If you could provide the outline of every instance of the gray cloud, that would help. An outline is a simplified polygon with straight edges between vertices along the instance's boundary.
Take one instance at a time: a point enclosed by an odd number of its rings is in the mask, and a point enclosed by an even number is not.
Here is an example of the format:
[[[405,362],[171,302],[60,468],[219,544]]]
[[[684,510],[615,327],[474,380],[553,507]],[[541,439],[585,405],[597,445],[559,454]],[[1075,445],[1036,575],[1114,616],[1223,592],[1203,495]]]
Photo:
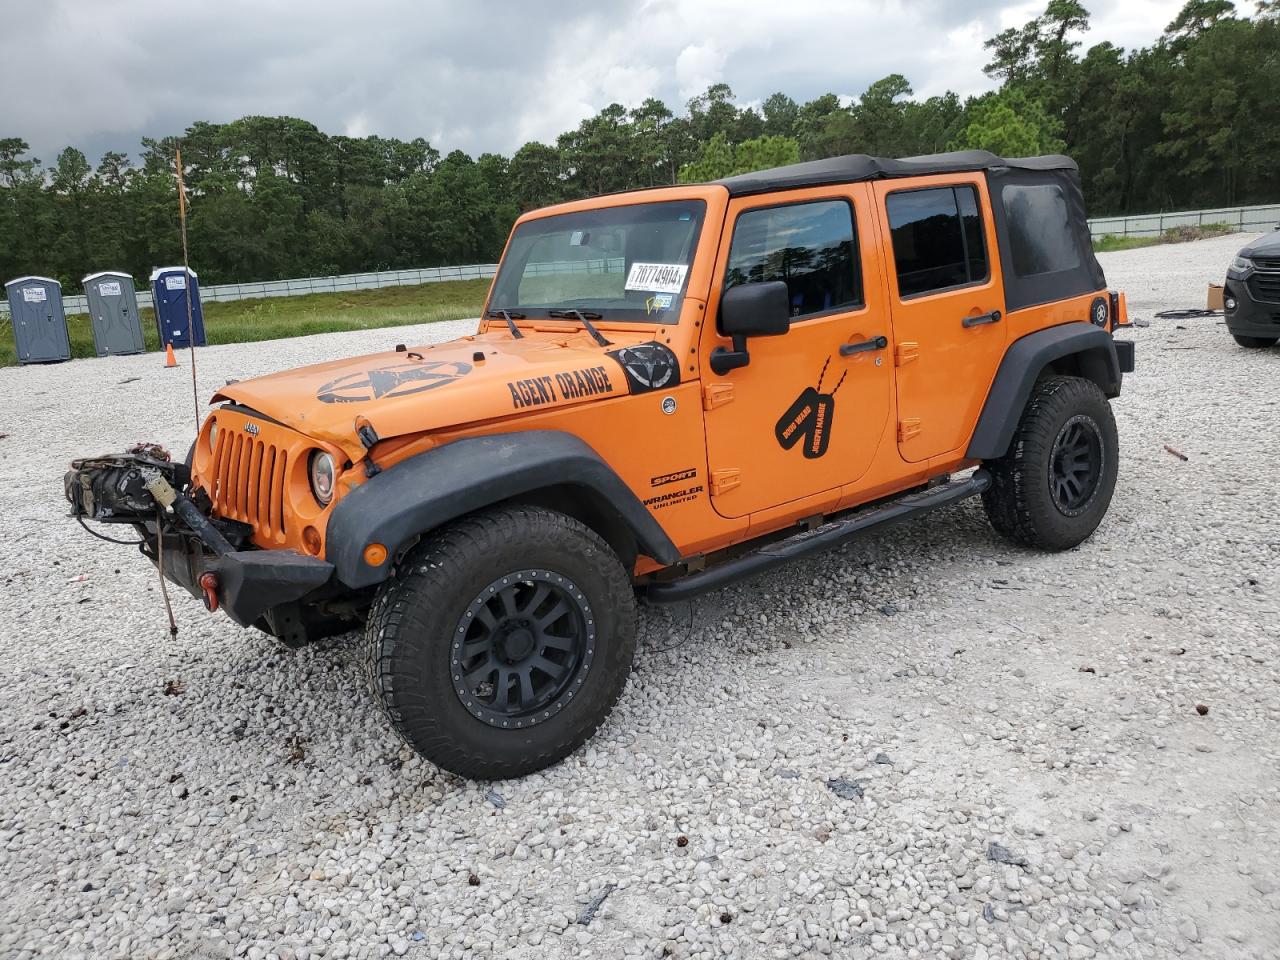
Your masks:
[[[328,132],[427,138],[440,149],[511,152],[528,139],[550,140],[613,100],[632,105],[656,95],[676,110],[715,79],[729,82],[741,102],[754,102],[779,89],[801,100],[829,91],[850,96],[890,71],[906,74],[919,96],[953,89],[964,95],[987,89],[982,41],[1000,29],[1027,21],[1044,5],[983,0],[962,4],[940,0],[696,0],[622,0],[609,4],[579,0],[534,0],[520,5],[487,0],[462,5],[444,0],[366,0],[358,5],[334,0],[240,1],[182,5],[160,0],[15,0],[6,19],[22,26],[8,34],[5,95],[0,101],[0,136],[22,136],[46,163],[70,143],[97,157],[105,148],[136,152],[140,136],[178,133],[194,120],[226,121],[245,114],[288,114],[311,120]],[[1105,38],[1127,47],[1150,42],[1178,10],[1180,0],[1095,0],[1091,43]]]

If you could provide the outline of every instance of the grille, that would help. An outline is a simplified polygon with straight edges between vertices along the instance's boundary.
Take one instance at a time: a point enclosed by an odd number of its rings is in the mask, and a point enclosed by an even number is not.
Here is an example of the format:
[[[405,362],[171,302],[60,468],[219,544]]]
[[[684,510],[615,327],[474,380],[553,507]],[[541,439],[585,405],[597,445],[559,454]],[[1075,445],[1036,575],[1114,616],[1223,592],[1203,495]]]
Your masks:
[[[286,469],[288,456],[286,450],[248,434],[224,428],[218,432],[212,467],[212,488],[209,493],[218,516],[250,524],[261,535],[268,537],[282,537],[285,533],[283,503]]]
[[[1254,257],[1253,261],[1256,267],[1263,270],[1271,270],[1280,271],[1280,257]]]
[[[1280,273],[1270,274],[1262,274],[1256,273],[1247,281],[1250,291],[1254,299],[1263,302],[1280,303]]]

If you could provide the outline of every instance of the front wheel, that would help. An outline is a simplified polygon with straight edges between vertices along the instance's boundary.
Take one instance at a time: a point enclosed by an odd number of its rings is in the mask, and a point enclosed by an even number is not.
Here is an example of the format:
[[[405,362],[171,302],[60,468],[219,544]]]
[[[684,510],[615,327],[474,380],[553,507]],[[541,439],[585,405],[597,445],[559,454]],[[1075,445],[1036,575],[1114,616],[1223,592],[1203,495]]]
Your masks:
[[[366,626],[366,661],[372,685],[393,727],[410,746],[436,765],[471,779],[500,779],[522,776],[560,761],[584,743],[607,717],[626,683],[635,648],[635,602],[630,580],[615,552],[595,533],[571,517],[538,507],[510,506],[475,515],[435,533],[406,556],[394,578],[382,587]]]
[[[1268,337],[1262,337],[1233,334],[1233,337],[1238,345],[1246,348],[1255,349],[1262,349],[1271,347],[1280,342],[1280,338]]]
[[[992,475],[992,486],[983,493],[983,504],[994,529],[1012,542],[1048,550],[1064,550],[1078,545],[1093,533],[1108,509],[1118,474],[1118,435],[1110,404],[1098,386],[1090,380],[1063,375],[1041,379],[1034,388],[1006,455],[986,464]]]

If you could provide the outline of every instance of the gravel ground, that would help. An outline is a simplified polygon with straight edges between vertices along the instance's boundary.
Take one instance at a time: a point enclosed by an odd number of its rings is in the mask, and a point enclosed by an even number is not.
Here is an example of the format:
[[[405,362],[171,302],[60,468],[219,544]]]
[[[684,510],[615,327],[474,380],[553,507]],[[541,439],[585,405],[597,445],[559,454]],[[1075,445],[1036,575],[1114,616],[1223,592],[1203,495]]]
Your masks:
[[[1056,557],[1013,549],[994,537],[974,502],[698,602],[644,613],[636,671],[616,712],[594,741],[567,762],[521,781],[478,785],[443,774],[399,747],[362,687],[351,637],[293,652],[175,595],[182,635],[168,638],[153,570],[130,550],[96,542],[65,520],[60,477],[68,459],[148,438],[185,448],[190,428],[190,380],[154,355],[0,371],[0,730],[0,957],[121,957],[744,957],[1280,957],[1280,621],[1275,600],[1280,536],[1274,516],[1280,351],[1243,351],[1214,319],[1160,322],[1134,332],[1139,366],[1116,405],[1124,460],[1110,517],[1082,548]],[[1133,314],[1200,304],[1243,236],[1104,255],[1110,283],[1128,291]],[[202,397],[226,379],[408,341],[457,335],[466,323],[211,348],[201,353]]]

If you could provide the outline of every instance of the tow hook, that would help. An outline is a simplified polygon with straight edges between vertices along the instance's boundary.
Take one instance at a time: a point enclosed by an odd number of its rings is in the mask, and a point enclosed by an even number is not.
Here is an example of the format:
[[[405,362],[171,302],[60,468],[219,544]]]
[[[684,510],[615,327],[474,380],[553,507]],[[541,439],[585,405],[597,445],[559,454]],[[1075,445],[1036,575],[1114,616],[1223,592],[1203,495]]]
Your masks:
[[[215,572],[205,571],[198,579],[198,584],[203,593],[203,601],[206,608],[209,612],[217,612],[219,605],[218,592],[219,580]]]

